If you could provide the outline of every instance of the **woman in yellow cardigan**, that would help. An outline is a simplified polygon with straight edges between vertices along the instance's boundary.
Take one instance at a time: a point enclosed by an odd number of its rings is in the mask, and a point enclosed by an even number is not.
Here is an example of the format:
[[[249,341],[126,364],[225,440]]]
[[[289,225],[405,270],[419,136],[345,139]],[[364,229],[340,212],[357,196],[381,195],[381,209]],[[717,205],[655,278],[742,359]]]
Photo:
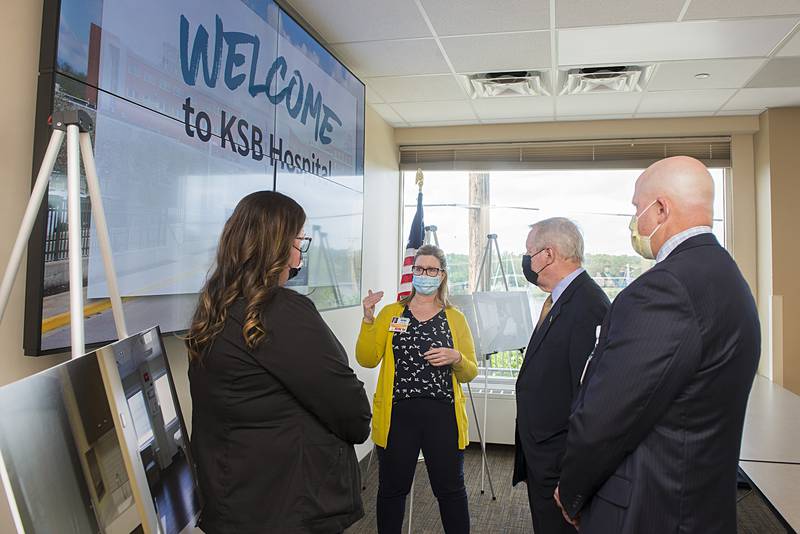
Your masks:
[[[364,317],[356,348],[357,362],[366,367],[381,366],[373,407],[372,434],[379,460],[379,486],[377,500],[378,534],[399,534],[403,523],[405,499],[410,490],[420,449],[423,453],[433,491],[438,501],[445,534],[464,534],[469,532],[469,513],[463,475],[463,451],[468,443],[468,422],[461,384],[472,380],[478,374],[472,335],[463,314],[451,306],[447,297],[446,257],[438,247],[426,244],[417,251],[412,269],[413,278],[411,295],[397,303],[386,305],[375,318],[375,306],[384,292],[370,293],[363,301]]]

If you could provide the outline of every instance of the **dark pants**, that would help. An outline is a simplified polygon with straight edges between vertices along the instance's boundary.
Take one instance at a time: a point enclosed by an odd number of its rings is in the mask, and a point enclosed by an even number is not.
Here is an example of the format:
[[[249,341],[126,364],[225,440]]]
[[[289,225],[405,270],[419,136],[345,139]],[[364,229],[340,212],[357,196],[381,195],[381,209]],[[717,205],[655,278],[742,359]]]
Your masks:
[[[528,495],[532,516],[534,534],[576,534],[576,529],[565,520],[553,497],[554,487],[542,487],[532,484],[530,478],[528,480]],[[544,495],[549,491],[549,497]]]
[[[576,534],[576,529],[565,520],[553,496],[555,490],[558,483],[561,459],[564,453],[566,436],[561,436],[548,442],[538,444],[528,447],[525,456],[527,468],[527,489],[533,524],[534,534]]]
[[[432,490],[438,501],[443,526],[446,534],[469,534],[469,513],[463,474],[463,451],[458,449],[458,433],[453,405],[432,399],[405,399],[393,405],[390,431],[386,448],[377,447],[379,463],[379,486],[377,500],[377,525],[379,534],[400,534],[403,522],[406,498],[411,488],[420,448],[423,452]]]

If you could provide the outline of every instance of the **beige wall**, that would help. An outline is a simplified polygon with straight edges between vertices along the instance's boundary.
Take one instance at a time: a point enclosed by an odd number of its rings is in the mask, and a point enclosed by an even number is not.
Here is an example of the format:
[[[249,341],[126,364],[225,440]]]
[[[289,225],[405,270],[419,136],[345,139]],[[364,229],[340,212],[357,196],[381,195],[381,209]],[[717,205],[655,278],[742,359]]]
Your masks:
[[[769,141],[770,135],[768,114],[762,114],[759,119],[759,130],[754,137],[754,160],[756,189],[755,194],[757,228],[757,266],[758,305],[761,324],[762,346],[762,356],[758,372],[780,383],[778,376],[783,375],[779,365],[775,370],[775,351],[772,345],[773,334],[772,299],[772,243]],[[778,357],[779,363],[782,357]]]
[[[0,19],[0,46],[15,53],[4,54],[3,58],[6,81],[0,85],[0,102],[4,102],[5,125],[0,131],[0,181],[4,188],[0,203],[0,266],[4,270],[30,194],[37,71],[41,26],[42,0],[11,0],[11,4],[4,4]],[[36,359],[24,357],[22,351],[25,275],[24,262],[16,281],[6,313],[0,328],[0,384],[4,384],[39,371],[65,359],[53,356]]]
[[[797,246],[798,210],[800,203],[800,151],[797,146],[800,135],[800,107],[771,109],[760,116],[760,131],[756,139],[757,194],[759,253],[759,283],[767,294],[762,297],[762,320],[767,324],[763,327],[772,352],[772,376],[773,380],[800,395],[800,330],[792,327],[800,322],[800,278],[796,275],[800,259],[800,250]]]
[[[42,8],[42,0],[11,0],[10,4],[5,2],[0,13],[0,48],[15,51],[3,55],[3,69],[7,78],[0,86],[0,102],[4,102],[5,122],[0,134],[0,180],[5,190],[0,197],[0,267],[4,270],[30,193],[30,185],[34,115]],[[22,351],[25,267],[23,264],[11,295],[11,299],[0,327],[0,385],[34,373],[64,360],[58,357],[35,359],[24,357]],[[14,528],[4,491],[0,488],[0,532],[13,532]]]

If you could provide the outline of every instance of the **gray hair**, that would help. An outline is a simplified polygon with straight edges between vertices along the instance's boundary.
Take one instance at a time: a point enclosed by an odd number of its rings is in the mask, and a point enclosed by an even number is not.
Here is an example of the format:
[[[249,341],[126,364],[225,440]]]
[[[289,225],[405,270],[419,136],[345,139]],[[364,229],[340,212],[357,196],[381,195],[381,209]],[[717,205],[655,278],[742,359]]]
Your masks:
[[[548,247],[553,248],[561,258],[575,261],[582,264],[584,260],[584,244],[582,235],[576,224],[569,219],[562,217],[555,217],[540,221],[531,225],[533,232],[533,245],[536,250]]]

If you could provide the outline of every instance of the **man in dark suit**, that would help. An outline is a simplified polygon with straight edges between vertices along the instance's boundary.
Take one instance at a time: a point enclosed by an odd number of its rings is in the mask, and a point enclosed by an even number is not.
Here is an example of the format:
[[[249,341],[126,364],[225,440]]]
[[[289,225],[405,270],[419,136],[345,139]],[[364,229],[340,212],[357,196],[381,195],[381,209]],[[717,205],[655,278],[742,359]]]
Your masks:
[[[570,420],[567,448],[556,496],[569,519],[580,524],[581,534],[736,533],[736,474],[746,403],[759,359],[760,333],[756,307],[748,286],[735,263],[711,232],[713,209],[713,180],[701,162],[687,157],[673,157],[655,163],[638,178],[633,199],[637,211],[630,224],[634,249],[643,256],[658,262],[618,295],[609,312]]]
[[[575,534],[575,529],[562,516],[553,496],[560,472],[560,465],[566,444],[566,436],[571,404],[577,392],[586,361],[596,342],[596,330],[602,322],[609,306],[609,300],[603,291],[581,267],[583,259],[583,238],[574,223],[565,218],[551,218],[532,225],[526,244],[527,253],[523,258],[523,271],[528,280],[550,295],[546,298],[516,382],[517,426],[515,434],[516,453],[513,484],[526,480],[535,534]]]

